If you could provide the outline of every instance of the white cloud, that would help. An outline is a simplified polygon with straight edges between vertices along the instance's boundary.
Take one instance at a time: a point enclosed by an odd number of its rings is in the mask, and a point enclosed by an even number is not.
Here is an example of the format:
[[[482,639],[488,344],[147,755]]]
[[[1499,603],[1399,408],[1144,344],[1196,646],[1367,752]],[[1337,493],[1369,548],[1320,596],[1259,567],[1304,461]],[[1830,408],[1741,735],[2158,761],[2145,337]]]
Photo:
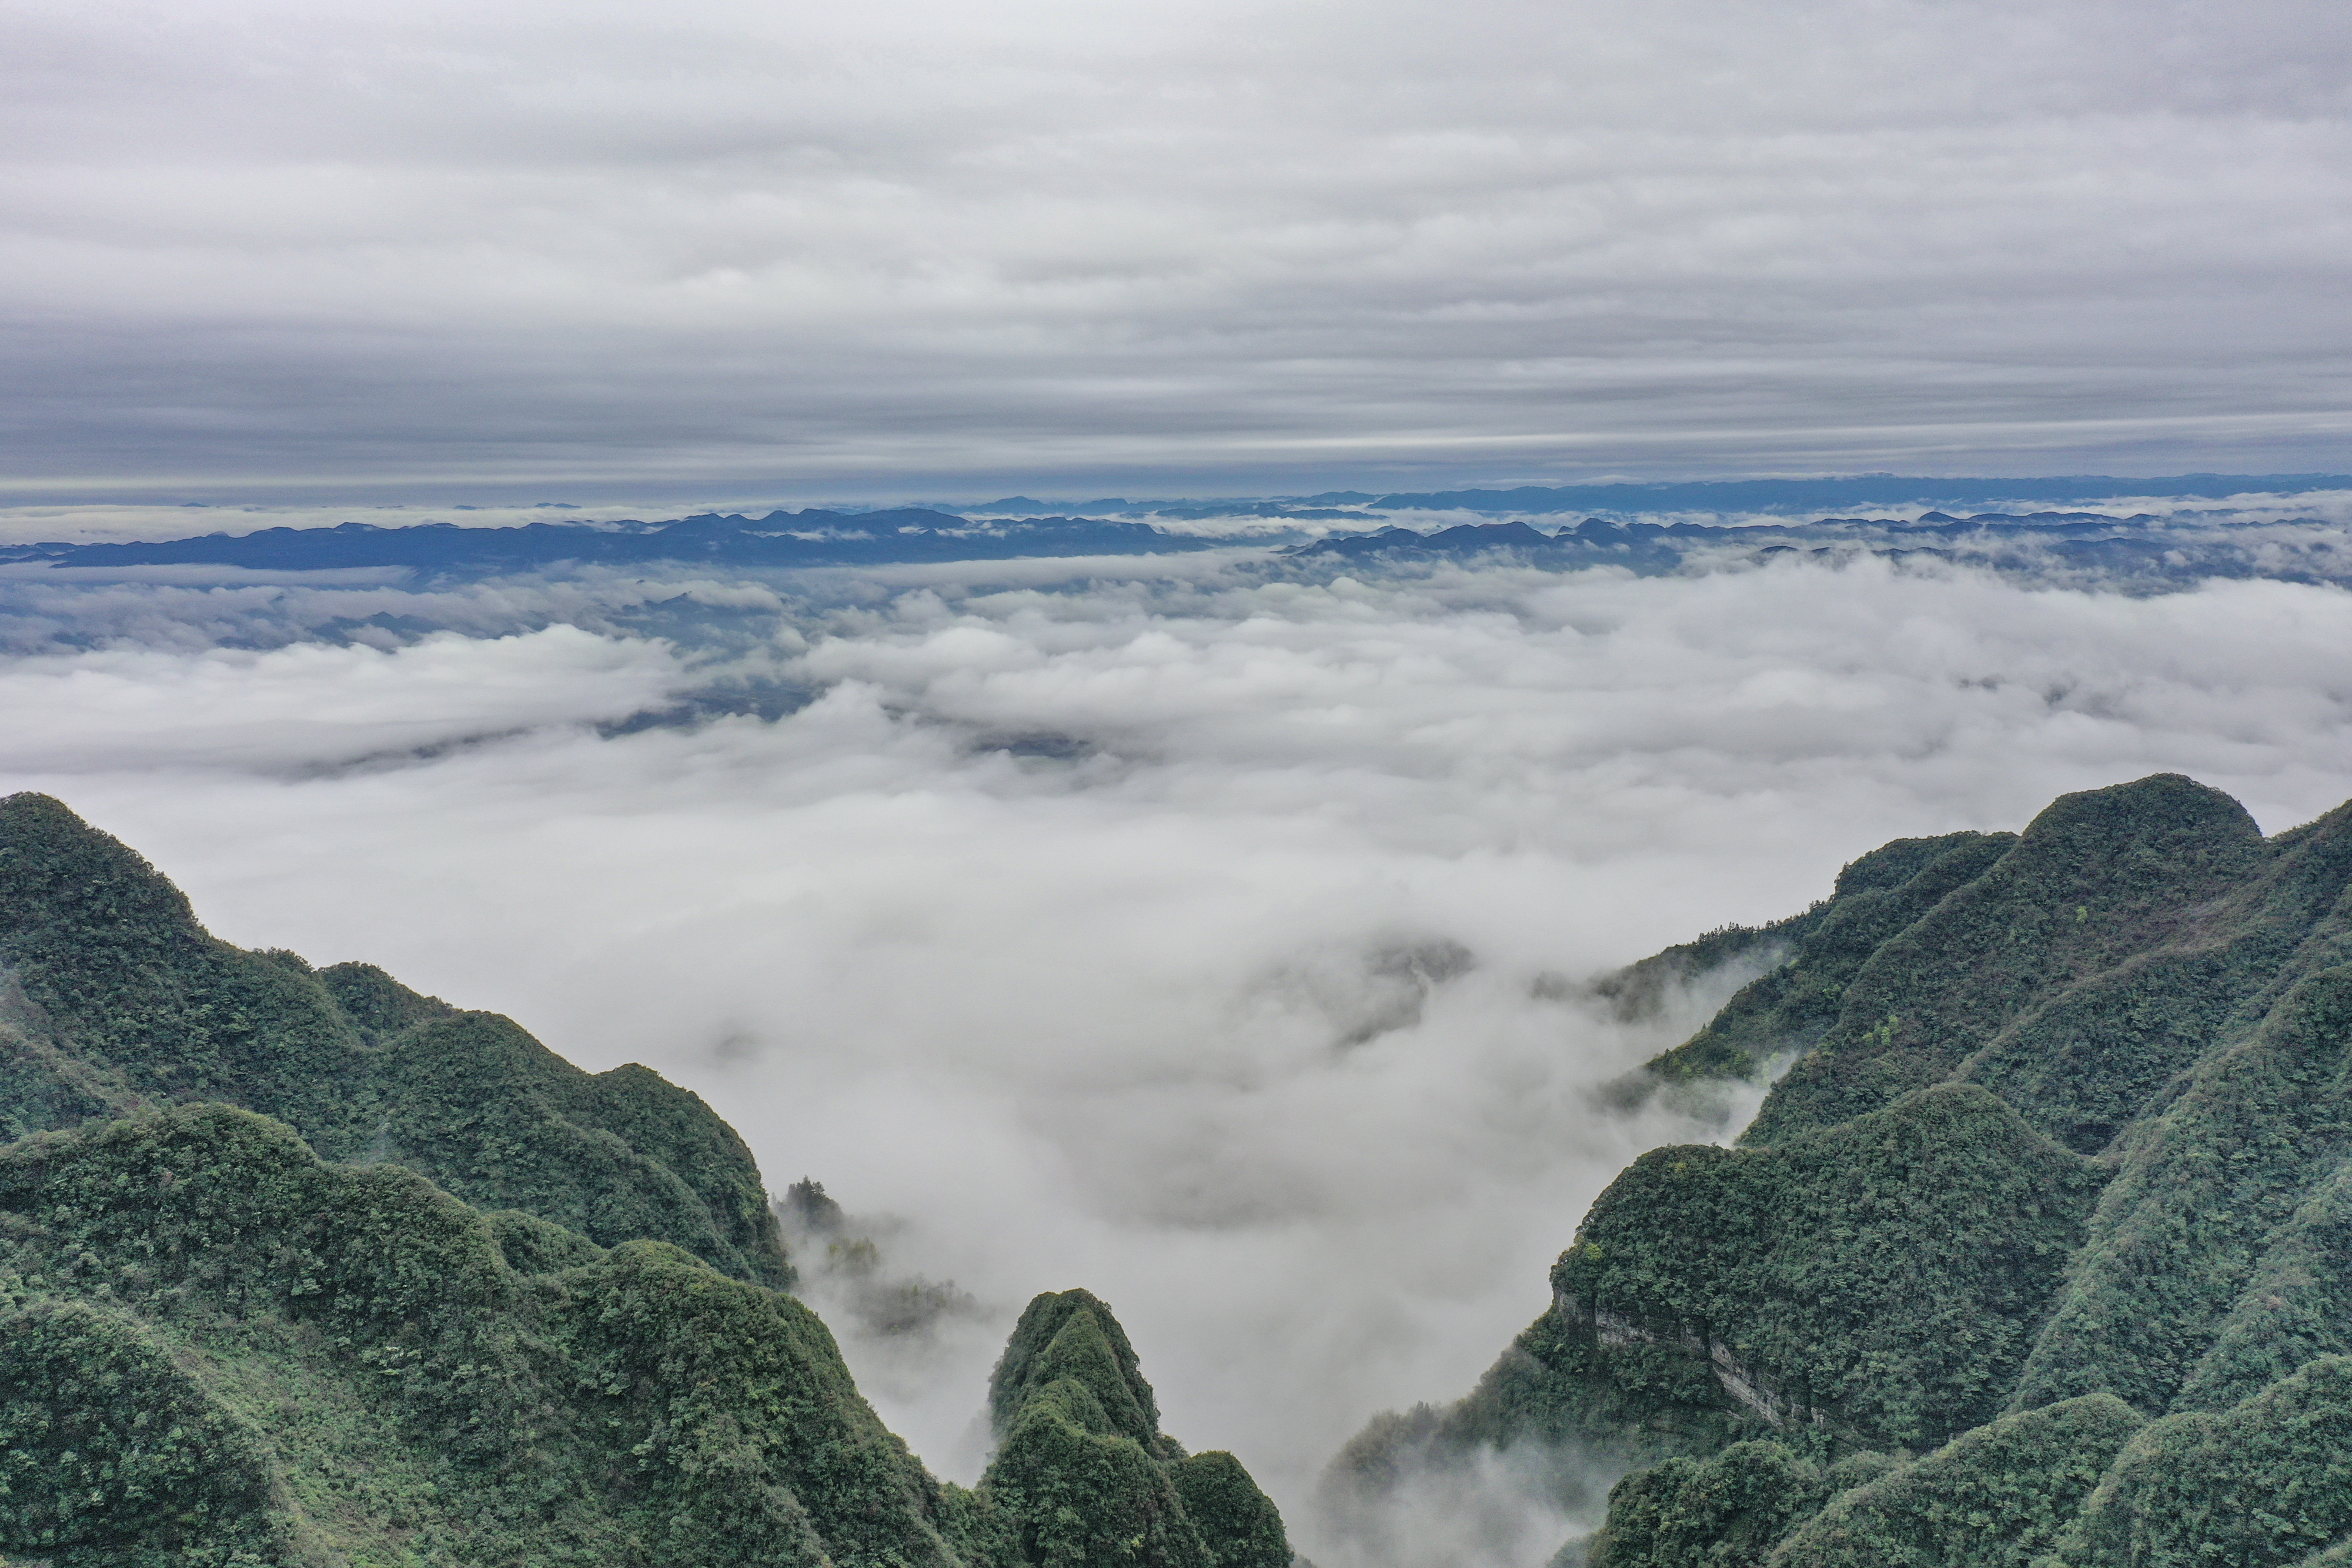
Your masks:
[[[14,770],[62,777],[165,766],[266,774],[403,760],[420,751],[525,731],[621,719],[660,704],[690,683],[679,662],[661,644],[605,639],[566,624],[529,633],[479,641],[444,632],[392,650],[301,643],[264,652],[213,648],[193,655],[131,647],[16,661],[0,668],[0,706],[12,718],[4,754]]]

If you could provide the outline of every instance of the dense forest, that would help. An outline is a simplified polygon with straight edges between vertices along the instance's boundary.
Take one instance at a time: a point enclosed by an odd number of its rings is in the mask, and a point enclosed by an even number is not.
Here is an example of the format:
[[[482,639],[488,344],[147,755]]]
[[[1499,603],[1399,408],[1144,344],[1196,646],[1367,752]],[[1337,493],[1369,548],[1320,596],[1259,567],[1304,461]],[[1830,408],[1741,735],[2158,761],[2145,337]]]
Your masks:
[[[2352,1563],[2352,807],[2267,840],[2235,800],[2176,775],[2061,798],[2018,835],[1966,833],[1893,843],[1847,867],[1830,899],[1769,929],[1719,933],[1618,977],[1619,1004],[1638,1008],[1674,975],[1739,954],[1777,961],[1696,1036],[1612,1091],[1617,1104],[1780,1073],[1737,1145],[1659,1148],[1633,1164],[1596,1201],[1552,1271],[1553,1302],[1459,1404],[1375,1422],[1332,1468],[1334,1491],[1376,1491],[1412,1467],[1460,1465],[1484,1447],[1552,1454],[1563,1497],[1613,1473],[1604,1527],[1560,1553],[1591,1568],[2172,1568]]]
[[[975,1489],[938,1483],[861,1399],[825,1326],[797,1299],[775,1212],[743,1143],[701,1100],[635,1065],[593,1076],[565,1062],[509,1020],[420,996],[363,964],[317,969],[289,952],[244,952],[206,934],[178,891],[137,855],[47,797],[0,800],[0,1563],[69,1568],[782,1568],[1284,1567],[1292,1559],[1278,1512],[1229,1453],[1188,1454],[1162,1432],[1134,1350],[1107,1305],[1080,1291],[1040,1297],[1022,1318],[988,1395],[1000,1450]]]

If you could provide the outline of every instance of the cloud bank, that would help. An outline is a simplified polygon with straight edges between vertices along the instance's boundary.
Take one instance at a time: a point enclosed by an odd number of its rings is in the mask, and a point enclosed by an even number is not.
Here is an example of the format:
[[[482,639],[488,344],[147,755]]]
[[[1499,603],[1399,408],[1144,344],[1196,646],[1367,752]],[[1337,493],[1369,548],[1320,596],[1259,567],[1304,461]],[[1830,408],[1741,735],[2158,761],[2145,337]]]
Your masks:
[[[852,1278],[824,1285],[864,1387],[934,1467],[969,1479],[982,1458],[975,1413],[1003,1330],[1029,1293],[1083,1283],[1121,1312],[1180,1437],[1236,1451],[1277,1495],[1318,1561],[1375,1563],[1363,1542],[1320,1538],[1308,1499],[1320,1466],[1374,1412],[1457,1395],[1546,1300],[1545,1270],[1602,1183],[1643,1146],[1722,1134],[1722,1126],[1598,1112],[1590,1090],[1688,1030],[1738,977],[1719,976],[1654,1019],[1627,1023],[1582,1000],[1575,981],[1722,923],[1772,919],[1824,893],[1839,863],[1894,836],[2019,825],[2054,793],[2172,768],[2234,791],[2274,831],[2352,794],[2352,618],[2337,588],[2248,580],[2139,599],[1859,560],[1672,579],[1445,566],[1409,575],[1267,580],[1234,559],[1005,563],[822,575],[824,587],[606,579],[457,587],[35,584],[51,631],[104,645],[0,661],[0,787],[49,789],[154,857],[231,940],[374,962],[452,1001],[506,1011],[592,1069],[641,1060],[703,1093],[745,1134],[774,1187],[810,1174],[876,1228],[892,1279],[950,1281],[972,1304],[911,1336],[864,1331]],[[1513,1511],[1507,1462],[1465,1510],[1497,1563],[1549,1552],[1559,1518]],[[750,672],[799,695],[776,713],[688,721],[677,706]],[[698,612],[656,636],[625,617],[682,600]],[[382,643],[320,641],[324,622],[367,623]]]
[[[20,491],[245,493],[373,484],[391,498],[568,485],[581,493],[747,480],[858,489],[1216,475],[1268,481],[1744,469],[2327,467],[2346,440],[2347,17],[2320,0],[2233,5],[1835,0],[1803,12],[1757,3],[1151,5],[882,4],[826,12],[734,3],[377,6],[236,0],[202,8],[37,0],[11,8],[0,46],[7,484]]]

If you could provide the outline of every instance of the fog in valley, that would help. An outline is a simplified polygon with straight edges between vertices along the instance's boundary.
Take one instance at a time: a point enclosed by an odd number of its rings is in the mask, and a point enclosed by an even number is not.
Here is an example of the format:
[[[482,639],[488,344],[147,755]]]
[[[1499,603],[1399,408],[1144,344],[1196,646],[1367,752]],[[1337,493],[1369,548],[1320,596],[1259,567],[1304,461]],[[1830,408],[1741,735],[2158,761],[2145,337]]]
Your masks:
[[[842,1207],[836,1228],[799,1235],[800,1262],[869,1400],[939,1474],[970,1481],[984,1459],[983,1383],[1013,1314],[1033,1292],[1085,1285],[1118,1309],[1179,1438],[1242,1457],[1318,1563],[1541,1562],[1576,1522],[1524,1503],[1527,1455],[1425,1486],[1388,1536],[1340,1536],[1312,1502],[1321,1469],[1378,1412],[1457,1397],[1548,1301],[1546,1270],[1601,1186],[1643,1147],[1730,1136],[1748,1103],[1698,1115],[1606,1111],[1595,1089],[1689,1031],[1744,976],[1706,975],[1632,1019],[1586,988],[1592,977],[1717,925],[1772,920],[1825,894],[1840,864],[1892,837],[2020,826],[2058,792],[2178,769],[2238,795],[2275,832],[2352,794],[2352,620],[2340,588],[2255,579],[2136,595],[1869,559],[1648,577],[1493,564],[1308,573],[1238,547],[1189,556],[736,575],[588,573],[419,586],[387,576],[283,581],[208,569],[0,571],[0,707],[12,716],[0,788],[48,790],[154,859],[227,939],[371,962],[459,1005],[505,1011],[585,1067],[642,1061],[698,1092],[743,1133],[774,1192],[811,1176]]]

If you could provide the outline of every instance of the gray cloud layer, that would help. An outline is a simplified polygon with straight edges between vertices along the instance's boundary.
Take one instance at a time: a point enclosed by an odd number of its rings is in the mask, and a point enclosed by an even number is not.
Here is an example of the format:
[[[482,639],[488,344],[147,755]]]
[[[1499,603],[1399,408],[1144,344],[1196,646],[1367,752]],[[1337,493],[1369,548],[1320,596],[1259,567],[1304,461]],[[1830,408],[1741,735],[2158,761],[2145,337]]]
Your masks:
[[[49,789],[158,860],[230,939],[374,962],[451,1000],[509,1011],[587,1066],[643,1060],[702,1092],[745,1133],[773,1185],[814,1174],[856,1211],[899,1217],[885,1238],[892,1268],[954,1281],[980,1304],[919,1344],[847,1337],[864,1387],[929,1463],[969,1478],[984,1376],[1012,1313],[1031,1291],[1086,1284],[1120,1310],[1181,1438],[1238,1451],[1286,1504],[1318,1562],[1358,1562],[1305,1505],[1317,1469],[1375,1410],[1458,1394],[1545,1301],[1544,1270],[1600,1186],[1639,1148],[1721,1129],[1597,1113],[1587,1091],[1685,1030],[1709,998],[1639,1027],[1601,1017],[1562,984],[1724,922],[1777,917],[1822,893],[1838,863],[1893,836],[2019,824],[2056,792],[2177,768],[2238,793],[2275,831],[2352,794],[2352,623],[2340,589],[2254,580],[2136,599],[1862,561],[1664,579],[1444,567],[1411,576],[1263,580],[1228,559],[1104,562],[1080,585],[1034,561],[834,575],[826,594],[787,601],[761,584],[606,580],[472,585],[437,595],[378,585],[34,584],[49,629],[106,644],[0,662],[0,789]],[[613,723],[751,668],[814,695],[789,716],[615,731]],[[1472,1508],[1500,1563],[1540,1562],[1566,1524],[1493,1511],[1510,1485],[1505,1464]],[[699,642],[625,634],[611,618],[687,591],[735,619]],[[343,619],[404,618],[382,646],[288,641],[345,601]]]
[[[901,0],[846,8],[624,5],[28,4],[0,23],[0,261],[9,484],[18,489],[380,486],[410,492],[756,480],[852,489],[1081,476],[1286,480],[1727,468],[2318,468],[2338,463],[2347,430],[2347,19],[2324,0],[1761,4],[1085,5],[1045,0],[976,8]]]

